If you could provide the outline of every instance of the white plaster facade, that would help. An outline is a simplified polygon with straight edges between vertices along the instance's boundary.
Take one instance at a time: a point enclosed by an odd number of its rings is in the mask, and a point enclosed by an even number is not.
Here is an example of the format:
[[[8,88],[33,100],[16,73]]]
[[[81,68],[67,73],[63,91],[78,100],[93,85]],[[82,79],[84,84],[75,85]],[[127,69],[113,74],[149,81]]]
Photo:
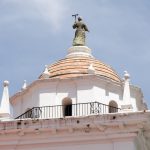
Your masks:
[[[79,103],[94,102],[96,101],[104,104],[109,105],[109,102],[113,100],[117,103],[119,108],[121,108],[124,104],[133,106],[128,110],[131,111],[135,111],[144,110],[145,108],[143,101],[143,98],[142,93],[140,89],[131,85],[130,86],[131,92],[132,94],[128,103],[124,103],[123,96],[124,88],[123,84],[117,84],[102,78],[103,77],[98,77],[94,75],[87,75],[87,76],[61,80],[59,79],[48,79],[38,80],[34,82],[25,90],[18,93],[11,98],[11,105],[12,103],[14,109],[14,113],[13,116],[16,117],[23,113],[28,109],[34,107],[51,106],[58,105],[62,105],[62,100],[67,97],[71,98],[73,104]]]

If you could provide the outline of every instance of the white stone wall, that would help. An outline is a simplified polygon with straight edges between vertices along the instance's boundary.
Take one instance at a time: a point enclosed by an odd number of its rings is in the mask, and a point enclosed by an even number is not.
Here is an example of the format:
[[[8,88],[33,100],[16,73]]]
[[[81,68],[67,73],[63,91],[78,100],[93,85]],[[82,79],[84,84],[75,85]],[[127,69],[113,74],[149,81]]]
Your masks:
[[[47,106],[62,105],[62,100],[67,97],[72,99],[72,104],[80,103],[95,102],[95,101],[109,105],[110,100],[111,101],[115,101],[120,109],[124,103],[123,99],[123,86],[106,80],[91,76],[86,77],[82,78],[77,78],[61,80],[49,80],[51,79],[37,81],[30,86],[25,90],[18,95],[11,99],[12,104],[14,109],[14,117],[18,116],[23,113],[29,108],[36,107]],[[137,98],[138,92],[139,91],[131,89],[134,94],[132,94],[131,101],[130,105],[131,104],[133,109],[129,111],[137,111],[138,109],[137,103],[138,104],[137,100],[141,100],[139,95],[139,99]],[[132,96],[135,95],[135,97]]]

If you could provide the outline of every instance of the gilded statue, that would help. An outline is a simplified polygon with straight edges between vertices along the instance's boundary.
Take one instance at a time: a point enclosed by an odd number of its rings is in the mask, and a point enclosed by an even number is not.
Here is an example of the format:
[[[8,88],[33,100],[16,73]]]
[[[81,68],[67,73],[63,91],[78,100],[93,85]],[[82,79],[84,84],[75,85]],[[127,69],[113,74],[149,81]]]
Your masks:
[[[76,22],[76,17],[78,14],[74,15],[71,16],[75,16],[75,23],[73,25],[73,29],[76,29],[75,34],[73,41],[73,44],[71,45],[76,46],[85,46],[85,41],[86,37],[85,33],[86,31],[89,32],[89,31],[85,23],[83,22],[81,17],[78,17],[78,19]]]

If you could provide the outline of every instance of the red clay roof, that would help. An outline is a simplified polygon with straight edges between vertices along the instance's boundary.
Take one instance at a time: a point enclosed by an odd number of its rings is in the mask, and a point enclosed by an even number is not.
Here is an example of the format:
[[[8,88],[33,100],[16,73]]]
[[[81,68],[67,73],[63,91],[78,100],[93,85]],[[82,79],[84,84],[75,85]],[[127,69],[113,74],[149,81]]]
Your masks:
[[[55,63],[49,66],[48,65],[48,69],[50,73],[50,78],[61,78],[61,79],[65,78],[69,78],[74,77],[87,75],[88,73],[88,68],[92,63],[95,70],[95,75],[97,75],[105,77],[110,79],[116,82],[121,82],[121,80],[119,76],[117,74],[111,67],[96,59],[91,57],[87,57],[79,56],[77,57],[73,57],[62,59]],[[42,76],[38,77],[41,79],[42,79]]]

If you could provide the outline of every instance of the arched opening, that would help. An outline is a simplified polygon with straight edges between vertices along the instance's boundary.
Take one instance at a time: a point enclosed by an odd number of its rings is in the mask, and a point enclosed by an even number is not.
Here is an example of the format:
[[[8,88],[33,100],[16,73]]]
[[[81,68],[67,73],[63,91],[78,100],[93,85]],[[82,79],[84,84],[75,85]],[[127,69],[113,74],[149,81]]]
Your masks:
[[[118,104],[114,101],[110,101],[109,104],[109,113],[113,113],[118,112]]]
[[[64,98],[62,102],[63,108],[63,116],[72,116],[72,100],[69,98]]]

